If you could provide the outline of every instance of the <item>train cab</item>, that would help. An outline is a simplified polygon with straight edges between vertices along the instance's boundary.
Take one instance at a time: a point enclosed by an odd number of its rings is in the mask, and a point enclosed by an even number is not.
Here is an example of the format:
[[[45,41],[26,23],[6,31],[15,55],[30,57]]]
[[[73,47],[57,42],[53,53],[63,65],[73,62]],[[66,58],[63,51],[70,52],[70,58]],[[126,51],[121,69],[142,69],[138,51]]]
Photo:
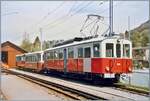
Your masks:
[[[103,77],[106,78],[115,78],[115,76],[118,76],[123,73],[131,73],[132,71],[132,45],[130,41],[125,39],[113,38],[107,38],[100,42],[100,46],[93,46],[93,53],[92,66],[92,72],[94,73],[98,73],[103,74]],[[98,53],[98,50],[99,48],[97,47],[101,47],[99,51]],[[97,56],[96,58],[94,57]],[[98,55],[99,54],[101,55]]]

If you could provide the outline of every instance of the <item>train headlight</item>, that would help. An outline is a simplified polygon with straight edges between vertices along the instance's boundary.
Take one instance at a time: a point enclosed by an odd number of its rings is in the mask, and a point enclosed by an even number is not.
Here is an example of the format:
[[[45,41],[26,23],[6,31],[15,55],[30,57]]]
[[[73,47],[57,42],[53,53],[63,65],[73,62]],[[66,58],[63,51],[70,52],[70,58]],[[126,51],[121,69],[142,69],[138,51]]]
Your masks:
[[[106,71],[110,71],[110,69],[107,65],[107,67],[105,67]]]
[[[130,73],[132,70],[132,68],[130,67],[128,69]]]

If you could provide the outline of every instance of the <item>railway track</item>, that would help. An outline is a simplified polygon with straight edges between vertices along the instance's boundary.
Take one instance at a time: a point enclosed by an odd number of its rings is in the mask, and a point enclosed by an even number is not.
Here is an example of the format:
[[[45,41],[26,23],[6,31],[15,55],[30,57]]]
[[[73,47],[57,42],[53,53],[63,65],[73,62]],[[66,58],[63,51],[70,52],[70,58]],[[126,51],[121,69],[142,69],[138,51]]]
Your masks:
[[[107,100],[101,97],[97,96],[87,93],[77,90],[64,86],[62,86],[62,85],[47,81],[40,79],[27,75],[14,72],[6,70],[5,71],[5,72],[10,73],[24,79],[36,84],[40,85],[41,86],[55,91],[68,97],[75,100]]]
[[[52,81],[45,79],[49,77],[45,76],[38,77],[38,74],[30,73],[23,72],[25,73],[17,72],[16,70],[10,71],[9,69],[9,72],[13,73],[20,76],[21,77],[35,83],[37,83],[43,86],[51,89],[56,90],[61,93],[64,93],[64,95],[68,96],[76,100],[81,100],[81,98],[84,98],[92,100],[122,100],[127,101],[125,100],[132,101],[140,101],[139,97],[144,100],[145,100],[149,101],[148,97],[140,95],[134,94],[133,95],[130,91],[128,95],[128,92],[123,91],[115,90],[111,88],[105,87],[99,88],[101,87],[96,87],[87,85],[77,84],[79,83],[74,83],[58,79],[57,80],[52,79],[50,80]],[[49,87],[51,84],[52,88]],[[33,75],[28,75],[28,74],[32,74]],[[56,81],[58,82],[56,84],[55,80]],[[67,86],[66,84],[67,82]],[[59,91],[58,89],[59,87]]]

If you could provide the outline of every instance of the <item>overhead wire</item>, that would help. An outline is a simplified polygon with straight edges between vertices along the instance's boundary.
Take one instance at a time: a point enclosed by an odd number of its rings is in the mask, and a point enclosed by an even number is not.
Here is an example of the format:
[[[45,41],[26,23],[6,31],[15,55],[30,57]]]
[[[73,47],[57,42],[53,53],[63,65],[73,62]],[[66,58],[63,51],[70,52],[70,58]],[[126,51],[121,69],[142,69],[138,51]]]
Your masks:
[[[78,12],[82,11],[84,8],[91,4],[91,2],[88,3],[83,7],[79,9],[68,18],[67,20],[74,16],[74,15],[78,14]],[[55,27],[55,26],[63,23],[67,21],[65,19],[64,21],[60,23],[56,23],[53,27]],[[68,13],[69,16],[69,12],[70,14],[73,8],[73,6],[72,6]],[[108,8],[100,12],[102,13],[106,11],[107,9],[108,11]],[[42,17],[45,18],[46,18],[46,16]],[[62,4],[61,3],[61,5],[62,5]],[[74,5],[75,5],[75,4],[74,3]],[[47,14],[47,16],[48,16],[48,15]]]
[[[46,14],[46,15],[42,17],[40,21],[39,21],[35,24],[30,27],[29,29],[33,28],[35,25],[35,27],[44,21],[46,18],[54,13],[61,7],[65,4],[65,1],[64,1],[61,3],[55,8],[51,11]]]
[[[86,4],[86,5],[81,8],[76,12],[73,14],[68,18],[67,19],[57,23],[55,23],[57,21],[58,19],[54,21],[54,23],[51,23],[48,24],[43,27],[45,27],[53,24],[54,25],[50,27],[52,28],[55,27],[55,26],[63,23],[67,21],[69,21],[67,20],[71,18],[79,12],[92,3],[92,1],[90,1],[90,2]],[[61,18],[67,17],[67,16],[68,15],[64,16]]]

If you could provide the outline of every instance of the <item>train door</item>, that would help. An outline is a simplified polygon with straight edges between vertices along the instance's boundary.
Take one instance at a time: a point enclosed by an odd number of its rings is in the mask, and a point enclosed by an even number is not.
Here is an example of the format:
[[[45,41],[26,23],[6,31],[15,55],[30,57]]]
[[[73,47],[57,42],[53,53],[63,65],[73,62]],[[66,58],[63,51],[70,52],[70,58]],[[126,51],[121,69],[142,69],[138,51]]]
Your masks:
[[[83,66],[83,71],[86,72],[91,72],[91,53],[92,55],[90,44],[89,46],[85,46],[84,49],[84,53]]]
[[[67,69],[67,50],[66,47],[63,51],[64,57],[64,72],[66,75]]]

